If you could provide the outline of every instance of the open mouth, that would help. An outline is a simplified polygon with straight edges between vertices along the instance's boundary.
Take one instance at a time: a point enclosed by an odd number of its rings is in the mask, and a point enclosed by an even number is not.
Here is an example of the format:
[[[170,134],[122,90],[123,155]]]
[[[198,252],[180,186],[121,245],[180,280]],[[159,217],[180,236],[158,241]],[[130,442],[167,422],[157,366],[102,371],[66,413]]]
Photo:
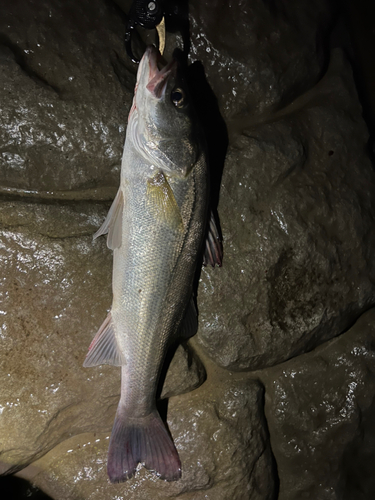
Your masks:
[[[149,62],[149,80],[146,86],[147,90],[150,91],[153,96],[159,99],[164,95],[166,86],[169,76],[175,72],[176,66],[176,61],[173,59],[170,63],[166,64],[166,62],[157,49],[153,46],[149,46],[146,50],[144,57]]]

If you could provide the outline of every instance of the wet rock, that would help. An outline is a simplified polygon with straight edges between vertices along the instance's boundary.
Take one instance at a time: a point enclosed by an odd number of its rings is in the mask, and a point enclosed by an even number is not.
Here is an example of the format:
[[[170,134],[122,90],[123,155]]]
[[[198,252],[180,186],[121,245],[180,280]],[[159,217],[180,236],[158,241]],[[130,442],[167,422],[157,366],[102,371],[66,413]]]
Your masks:
[[[328,500],[367,500],[375,496],[375,483],[373,473],[375,462],[375,435],[373,422],[375,417],[375,310],[371,309],[361,317],[349,331],[313,351],[267,371],[261,377],[266,387],[266,415],[271,437],[272,449],[275,455],[280,482],[279,500],[315,499]]]
[[[123,42],[125,25],[119,9],[112,4],[98,0],[77,2],[73,0],[29,1],[20,0],[8,4],[0,19],[0,113],[1,117],[0,138],[0,182],[2,191],[11,189],[43,192],[48,191],[80,190],[102,186],[115,186],[118,182],[120,164],[128,111],[130,107],[135,80],[135,70],[126,55]]]
[[[1,291],[1,352],[0,369],[3,382],[0,398],[1,417],[0,421],[1,445],[0,460],[10,467],[21,467],[41,455],[66,438],[92,425],[99,426],[103,415],[112,415],[118,391],[119,372],[105,368],[88,372],[81,367],[89,342],[105,315],[110,299],[110,283],[107,277],[111,272],[111,256],[106,250],[104,242],[92,243],[93,230],[105,213],[104,207],[84,204],[73,207],[65,206],[2,202],[0,208],[2,230],[0,254],[2,272]],[[90,295],[96,298],[90,304],[82,299]]]
[[[92,338],[104,319],[111,304],[111,286],[112,258],[103,238],[92,242],[92,235],[105,216],[107,209],[103,205],[86,203],[67,205],[25,203],[19,202],[0,202],[0,258],[2,273],[0,287],[1,307],[0,338],[0,377],[3,381],[0,397],[0,451],[1,473],[19,469],[41,456],[66,438],[83,432],[110,431],[119,397],[120,383],[120,369],[106,366],[84,369],[82,364]],[[164,395],[177,394],[196,388],[205,379],[204,370],[195,353],[182,349],[177,350],[166,376]]]
[[[281,107],[313,86],[319,78],[326,63],[327,54],[325,44],[327,32],[332,16],[332,7],[329,2],[322,0],[315,0],[311,2],[279,2],[259,0],[250,2],[193,1],[189,2],[191,31],[191,60],[200,60],[204,65],[208,80],[219,101],[220,107],[225,118],[256,116]]]
[[[309,350],[345,330],[362,311],[375,302],[374,267],[375,235],[373,231],[374,211],[375,174],[365,150],[368,135],[362,119],[350,68],[340,50],[333,53],[330,71],[313,90],[275,116],[275,120],[247,128],[231,145],[224,170],[219,208],[225,248],[224,264],[221,270],[203,269],[198,296],[200,319],[198,341],[216,363],[232,370],[248,370],[272,365]]]
[[[133,479],[121,484],[110,484],[106,476],[106,459],[108,444],[108,435],[81,435],[65,442],[40,460],[22,472],[22,476],[31,480],[54,498],[72,500],[86,498],[102,500],[131,498],[135,500],[162,499],[168,498],[195,499],[243,500],[248,498],[266,500],[274,498],[273,464],[263,416],[263,390],[259,383],[250,379],[223,380],[217,375],[192,393],[172,398],[169,404],[168,423],[182,461],[182,478],[178,482],[170,483],[163,481],[144,469],[139,470]]]

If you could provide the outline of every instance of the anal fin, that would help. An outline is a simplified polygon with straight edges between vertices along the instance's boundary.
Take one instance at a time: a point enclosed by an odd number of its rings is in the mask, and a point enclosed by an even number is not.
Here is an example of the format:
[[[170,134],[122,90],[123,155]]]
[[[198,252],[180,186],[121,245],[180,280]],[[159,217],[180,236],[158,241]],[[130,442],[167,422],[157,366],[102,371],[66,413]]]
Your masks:
[[[112,320],[111,313],[109,313],[94,338],[90,345],[89,350],[83,365],[85,367],[90,367],[105,364],[117,366],[121,366],[125,364],[125,360],[118,346],[115,334],[114,325]]]
[[[122,220],[123,204],[124,204],[122,190],[120,187],[110,208],[106,218],[99,230],[94,234],[93,238],[95,239],[100,236],[108,233],[107,240],[107,247],[113,250],[121,246],[122,236]]]

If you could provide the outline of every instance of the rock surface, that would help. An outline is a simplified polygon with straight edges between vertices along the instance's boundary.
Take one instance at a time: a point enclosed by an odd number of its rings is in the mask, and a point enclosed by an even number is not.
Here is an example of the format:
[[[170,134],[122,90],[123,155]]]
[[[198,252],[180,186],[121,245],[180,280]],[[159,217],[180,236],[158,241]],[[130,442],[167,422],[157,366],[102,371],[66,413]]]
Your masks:
[[[111,271],[111,257],[102,241],[93,244],[91,234],[105,212],[104,207],[86,204],[74,206],[45,205],[3,201],[0,205],[0,214],[2,228],[0,254],[2,272],[1,291],[1,352],[0,369],[3,382],[0,397],[1,416],[0,420],[1,448],[0,461],[10,467],[21,467],[41,455],[63,440],[90,425],[90,417],[96,428],[104,414],[113,413],[116,397],[118,392],[119,372],[107,369],[88,372],[81,367],[90,340],[103,319],[110,302],[110,284],[106,278]],[[90,304],[83,303],[83,298],[94,292],[95,301]],[[82,410],[87,404],[93,408],[87,412]],[[111,393],[111,381],[117,385]]]
[[[52,0],[48,2],[33,0],[9,2],[0,19],[0,182],[2,191],[31,192],[72,191],[117,185],[127,116],[130,107],[135,81],[135,68],[128,60],[123,44],[124,22],[116,8],[108,3],[97,0],[86,2],[77,2],[73,0]]]
[[[200,60],[204,65],[208,80],[218,98],[220,107],[225,118],[258,116],[284,106],[316,83],[327,61],[327,51],[325,45],[328,25],[332,14],[332,6],[326,0],[279,2],[259,0],[251,2],[241,2],[201,1],[189,1],[191,29],[191,60]]]
[[[241,500],[247,498],[258,500],[270,500],[274,498],[275,488],[272,456],[269,445],[263,413],[263,389],[257,381],[238,378],[229,381],[217,374],[197,391],[169,400],[168,423],[182,462],[182,479],[174,483],[162,481],[143,469],[125,484],[110,484],[106,475],[106,460],[108,444],[108,435],[81,435],[67,441],[28,468],[20,474],[33,481],[53,498],[68,500],[82,498],[94,500],[122,500],[131,496],[132,500],[161,500],[167,498],[196,499]]]
[[[361,109],[357,100],[350,67],[338,49],[333,52],[330,69],[318,86],[276,116],[274,121],[257,124],[243,131],[241,135],[231,142],[223,175],[219,211],[225,243],[225,264],[221,270],[203,269],[198,299],[200,317],[199,342],[216,363],[232,370],[258,369],[274,364],[311,349],[348,328],[357,316],[375,301],[374,271],[375,234],[372,230],[375,216],[373,197],[375,190],[375,173],[364,148],[368,137],[361,115]]]
[[[203,364],[197,355],[188,345],[184,344],[185,345],[179,345],[174,353],[170,363],[168,366],[168,370],[163,385],[160,397],[163,399],[189,392],[199,387],[206,380],[206,372]]]
[[[261,377],[266,389],[265,410],[280,479],[280,489],[279,500],[315,499],[324,500],[368,500],[375,497],[375,482],[373,471],[375,456],[375,430],[374,426],[375,404],[375,308],[361,317],[349,331],[313,351],[266,371]]]

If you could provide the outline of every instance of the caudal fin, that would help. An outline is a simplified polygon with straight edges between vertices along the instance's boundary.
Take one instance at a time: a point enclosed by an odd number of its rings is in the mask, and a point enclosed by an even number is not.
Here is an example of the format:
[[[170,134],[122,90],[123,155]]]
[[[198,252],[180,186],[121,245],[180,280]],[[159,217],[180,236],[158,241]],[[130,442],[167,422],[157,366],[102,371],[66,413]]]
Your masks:
[[[170,481],[178,480],[181,476],[181,464],[175,447],[159,415],[156,411],[146,417],[135,419],[127,418],[125,413],[118,411],[116,415],[109,446],[107,471],[110,481],[114,483],[125,481],[134,475],[138,463],[143,463],[147,469],[154,471],[163,479]]]

